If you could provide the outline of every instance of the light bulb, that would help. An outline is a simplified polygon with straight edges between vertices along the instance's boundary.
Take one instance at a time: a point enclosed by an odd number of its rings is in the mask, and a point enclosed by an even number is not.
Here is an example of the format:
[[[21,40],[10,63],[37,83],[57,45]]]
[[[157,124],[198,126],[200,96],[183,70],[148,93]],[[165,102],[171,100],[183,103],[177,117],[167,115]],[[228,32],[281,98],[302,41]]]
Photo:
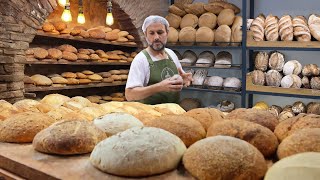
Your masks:
[[[58,4],[63,7],[66,5],[66,1],[68,0],[58,0]]]
[[[80,24],[84,24],[85,22],[85,17],[83,13],[79,13],[77,18],[77,22]]]
[[[107,13],[106,20],[106,24],[110,26],[113,25],[114,21],[112,13],[110,12],[111,13]]]
[[[70,5],[66,5],[61,17],[62,20],[66,22],[71,22],[72,20],[72,18],[70,10]]]

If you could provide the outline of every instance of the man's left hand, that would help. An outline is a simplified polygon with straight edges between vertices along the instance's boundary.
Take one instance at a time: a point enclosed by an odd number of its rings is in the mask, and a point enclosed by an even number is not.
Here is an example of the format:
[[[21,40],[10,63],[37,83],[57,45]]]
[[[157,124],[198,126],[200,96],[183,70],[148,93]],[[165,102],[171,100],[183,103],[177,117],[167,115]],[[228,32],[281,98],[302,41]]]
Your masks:
[[[182,77],[184,86],[186,87],[190,86],[191,82],[193,81],[192,74],[193,73],[186,73],[181,69],[183,68],[179,68],[178,71],[180,76]]]

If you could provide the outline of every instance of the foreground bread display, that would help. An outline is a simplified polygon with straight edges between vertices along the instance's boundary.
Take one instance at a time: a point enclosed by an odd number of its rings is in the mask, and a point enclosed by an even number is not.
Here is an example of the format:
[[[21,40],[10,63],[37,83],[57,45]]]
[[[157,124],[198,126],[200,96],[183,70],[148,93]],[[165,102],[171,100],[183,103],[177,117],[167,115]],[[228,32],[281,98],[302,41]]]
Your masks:
[[[164,130],[151,127],[134,127],[100,142],[94,149],[90,156],[90,163],[97,168],[105,172],[116,175],[132,177],[143,176],[147,176],[162,173],[176,168],[182,157],[186,149],[184,143],[176,136]]]
[[[212,137],[206,138],[197,142],[189,148],[188,148],[183,157],[183,163],[185,167],[192,175],[198,179],[257,179],[261,179],[264,175],[267,170],[267,166],[263,156],[255,147],[248,143],[242,140],[233,137],[223,136],[216,136]]]
[[[36,150],[45,153],[63,155],[67,155],[82,154],[91,152],[96,144],[107,137],[105,133],[87,121],[83,120],[74,120],[72,121],[60,121],[39,132],[35,137],[33,141],[33,145]]]

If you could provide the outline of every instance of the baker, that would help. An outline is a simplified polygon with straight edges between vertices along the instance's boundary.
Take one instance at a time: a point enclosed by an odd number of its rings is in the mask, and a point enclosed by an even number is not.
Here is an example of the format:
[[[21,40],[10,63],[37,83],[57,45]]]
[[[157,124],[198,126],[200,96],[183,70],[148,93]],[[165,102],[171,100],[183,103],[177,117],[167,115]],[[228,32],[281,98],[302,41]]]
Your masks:
[[[143,23],[142,28],[148,44],[147,48],[138,53],[132,62],[127,80],[125,92],[126,99],[129,101],[139,101],[146,104],[174,103],[178,103],[181,90],[183,86],[188,87],[192,80],[192,73],[185,73],[182,68],[177,56],[175,54],[171,49],[165,48],[167,42],[169,25],[168,21],[164,17],[153,15],[146,18]]]

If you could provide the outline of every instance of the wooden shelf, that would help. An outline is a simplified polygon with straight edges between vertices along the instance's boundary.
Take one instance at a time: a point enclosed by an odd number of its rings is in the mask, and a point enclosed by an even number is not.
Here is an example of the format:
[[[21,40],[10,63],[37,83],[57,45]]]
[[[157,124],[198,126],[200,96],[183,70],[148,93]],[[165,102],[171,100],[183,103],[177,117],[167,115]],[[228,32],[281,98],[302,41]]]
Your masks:
[[[36,60],[38,59],[32,58],[27,58],[27,61],[23,62],[25,64],[56,64],[73,65],[120,65],[127,66],[131,64],[131,62],[101,62],[93,61],[79,60],[72,62],[74,61],[63,60],[65,59],[60,59],[59,61],[52,59]]]
[[[63,90],[73,89],[88,88],[102,87],[117,86],[121,86],[126,84],[125,80],[124,82],[110,83],[92,83],[84,85],[68,85],[61,87],[43,86],[25,87],[25,92],[35,92],[46,91]]]
[[[251,31],[247,31],[247,48],[250,49],[273,49],[277,48],[279,50],[299,50],[303,51],[314,50],[320,50],[320,41],[301,42],[299,41],[255,41],[253,38],[253,34]]]
[[[254,85],[252,82],[252,77],[251,75],[247,75],[246,82],[246,92],[249,94],[255,94],[270,95],[279,96],[296,97],[305,98],[320,99],[320,90],[311,89],[299,88],[301,89],[289,88],[276,87],[268,86]]]
[[[71,35],[67,37],[60,35],[54,35],[47,33],[41,32],[37,32],[37,33],[36,37],[45,38],[51,38],[60,39],[68,41],[76,41],[85,42],[96,43],[110,45],[120,46],[131,47],[138,47],[138,45],[136,44],[131,44],[127,42],[112,42],[105,40],[99,39],[81,38],[76,38],[72,36]],[[65,43],[67,43],[66,41]]]

